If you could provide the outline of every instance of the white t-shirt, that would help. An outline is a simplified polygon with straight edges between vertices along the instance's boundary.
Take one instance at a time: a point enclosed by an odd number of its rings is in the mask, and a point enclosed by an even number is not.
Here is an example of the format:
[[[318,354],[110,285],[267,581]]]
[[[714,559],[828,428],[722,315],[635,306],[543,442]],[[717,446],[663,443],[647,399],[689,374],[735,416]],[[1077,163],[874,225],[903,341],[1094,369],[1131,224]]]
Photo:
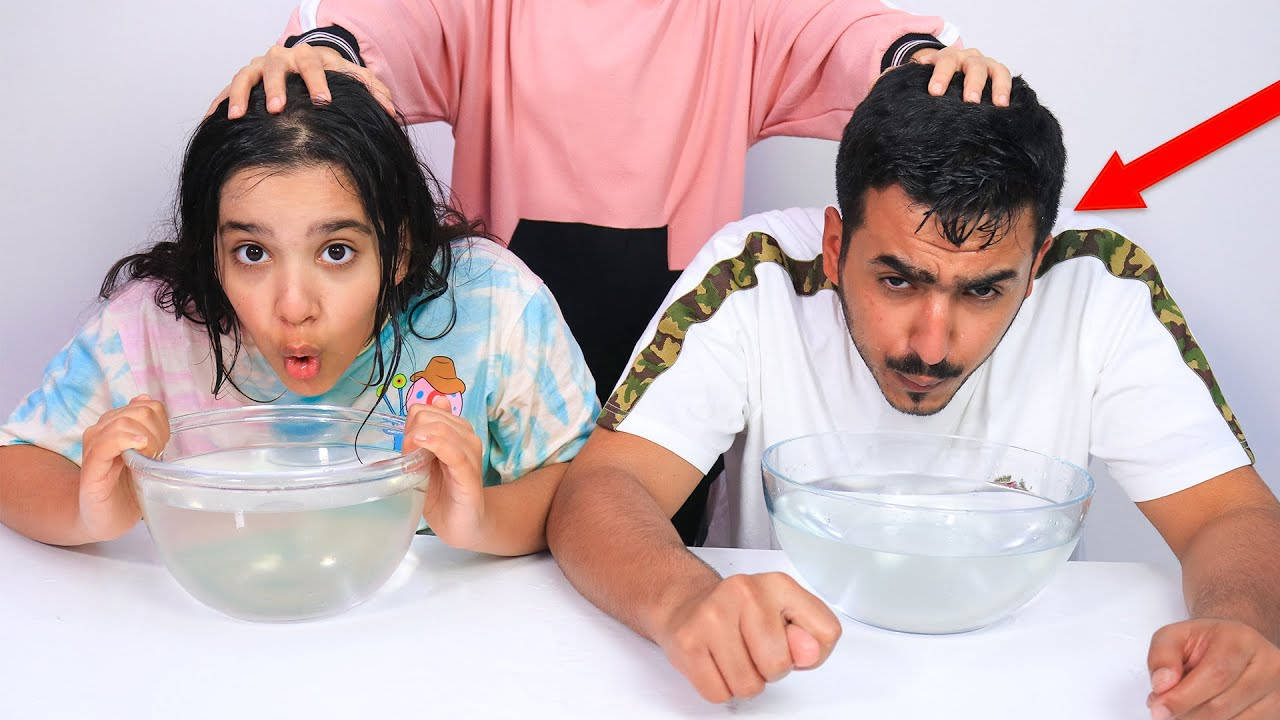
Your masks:
[[[728,225],[707,243],[673,288],[637,346],[635,362],[606,404],[598,424],[655,441],[705,472],[723,452],[726,472],[712,488],[707,546],[776,547],[762,493],[760,461],[765,448],[784,439],[825,431],[903,430],[972,436],[1021,446],[1086,466],[1092,456],[1101,460],[1134,502],[1162,497],[1252,462],[1244,436],[1217,388],[1203,356],[1145,252],[1108,229],[1059,233],[1030,295],[994,353],[974,371],[943,410],[929,417],[896,412],[887,402],[849,337],[838,297],[821,268],[822,211],[816,208],[762,213]]]

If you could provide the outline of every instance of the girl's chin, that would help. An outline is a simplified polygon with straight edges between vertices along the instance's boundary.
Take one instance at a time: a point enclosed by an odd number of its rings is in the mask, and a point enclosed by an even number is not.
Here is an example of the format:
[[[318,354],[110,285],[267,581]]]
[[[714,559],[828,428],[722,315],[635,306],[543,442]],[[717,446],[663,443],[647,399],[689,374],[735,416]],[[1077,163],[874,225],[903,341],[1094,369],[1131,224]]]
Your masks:
[[[300,379],[286,375],[280,378],[287,389],[291,392],[303,397],[313,397],[323,395],[333,388],[336,383],[336,379],[327,379],[317,376],[310,379]]]

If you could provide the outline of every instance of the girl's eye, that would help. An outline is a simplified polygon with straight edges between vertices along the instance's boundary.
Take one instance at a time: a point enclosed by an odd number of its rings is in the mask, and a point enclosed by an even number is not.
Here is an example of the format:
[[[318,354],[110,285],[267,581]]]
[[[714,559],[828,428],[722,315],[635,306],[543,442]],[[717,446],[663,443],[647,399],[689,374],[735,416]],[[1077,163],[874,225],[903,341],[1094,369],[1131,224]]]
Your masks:
[[[238,247],[233,251],[235,258],[240,262],[247,265],[259,264],[269,259],[269,255],[261,246],[250,244],[246,244]]]
[[[341,265],[351,261],[354,257],[355,251],[349,246],[344,244],[337,243],[327,246],[322,254],[325,261],[330,264]]]

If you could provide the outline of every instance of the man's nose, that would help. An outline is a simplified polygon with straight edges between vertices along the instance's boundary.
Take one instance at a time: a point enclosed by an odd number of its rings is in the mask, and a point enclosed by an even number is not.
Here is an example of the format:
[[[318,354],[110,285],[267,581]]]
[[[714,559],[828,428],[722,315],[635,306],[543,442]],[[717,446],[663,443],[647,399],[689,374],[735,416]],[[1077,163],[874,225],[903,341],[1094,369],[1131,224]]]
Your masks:
[[[952,328],[950,305],[945,298],[931,296],[925,300],[915,318],[910,339],[911,349],[926,365],[935,365],[943,361],[949,353]]]

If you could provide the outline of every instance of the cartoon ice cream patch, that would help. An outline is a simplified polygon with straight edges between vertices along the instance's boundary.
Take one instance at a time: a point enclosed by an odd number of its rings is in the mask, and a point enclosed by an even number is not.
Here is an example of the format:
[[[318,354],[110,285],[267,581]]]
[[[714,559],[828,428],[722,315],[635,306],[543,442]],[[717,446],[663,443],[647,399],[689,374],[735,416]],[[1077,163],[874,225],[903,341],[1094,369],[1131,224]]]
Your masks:
[[[463,406],[463,393],[466,387],[464,382],[458,377],[454,363],[449,357],[437,356],[431,359],[424,370],[414,373],[409,379],[411,383],[405,404],[405,411],[416,404],[431,404],[437,396],[446,397],[449,401],[452,414],[460,417]]]
[[[407,377],[402,373],[396,373],[389,386],[397,391],[399,399],[399,407],[398,414],[388,395],[389,389],[384,385],[381,399],[391,413],[405,417],[410,407],[417,404],[430,404],[437,397],[443,397],[448,400],[451,413],[460,417],[463,406],[463,394],[467,386],[457,375],[455,364],[450,358],[443,356],[435,356],[428,363],[426,368]],[[405,389],[408,385],[407,395]]]

